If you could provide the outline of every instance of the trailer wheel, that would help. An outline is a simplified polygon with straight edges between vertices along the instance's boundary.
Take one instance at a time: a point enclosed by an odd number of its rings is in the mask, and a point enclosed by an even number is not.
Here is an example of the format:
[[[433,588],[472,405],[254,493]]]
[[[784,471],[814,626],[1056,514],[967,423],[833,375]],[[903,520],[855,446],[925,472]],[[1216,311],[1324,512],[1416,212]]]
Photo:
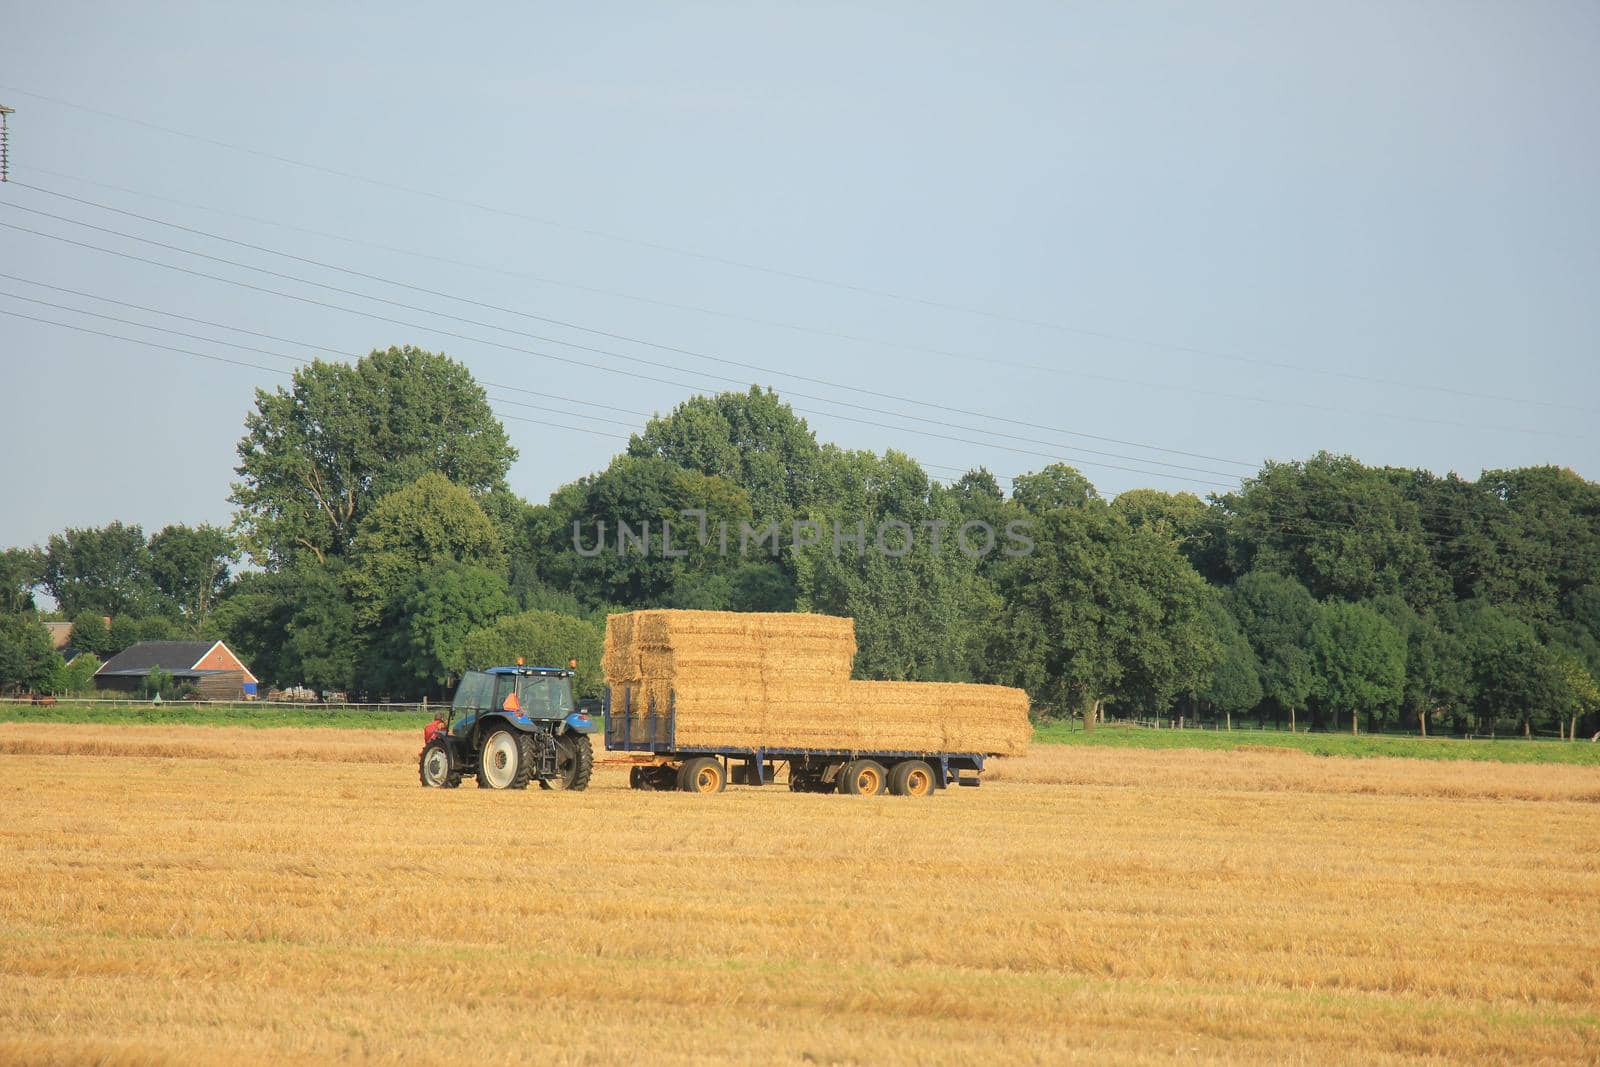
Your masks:
[[[679,787],[682,791],[705,794],[721,792],[726,787],[725,772],[721,761],[711,757],[696,757],[685,762],[680,769],[678,777]]]
[[[453,766],[448,747],[444,741],[435,740],[424,747],[419,760],[419,777],[423,787],[445,789],[459,787],[462,776],[460,771]]]
[[[930,795],[934,789],[934,775],[931,767],[926,762],[919,760],[908,760],[895,765],[889,775],[889,789],[892,795],[918,797]]]
[[[582,791],[587,788],[592,775],[593,763],[593,747],[588,735],[579,733],[567,733],[556,738],[557,756],[557,773],[554,779],[541,779],[539,783],[542,789]]]
[[[631,788],[643,791],[673,791],[679,789],[679,772],[680,768],[668,765],[637,766],[630,769],[629,782]]]
[[[491,729],[479,754],[478,783],[481,788],[502,789],[525,789],[530,779],[534,757],[532,739],[526,734],[508,727],[502,726]]]
[[[873,796],[882,793],[885,789],[887,774],[883,766],[872,759],[858,759],[847,764],[841,772],[839,780],[839,792],[850,795]]]

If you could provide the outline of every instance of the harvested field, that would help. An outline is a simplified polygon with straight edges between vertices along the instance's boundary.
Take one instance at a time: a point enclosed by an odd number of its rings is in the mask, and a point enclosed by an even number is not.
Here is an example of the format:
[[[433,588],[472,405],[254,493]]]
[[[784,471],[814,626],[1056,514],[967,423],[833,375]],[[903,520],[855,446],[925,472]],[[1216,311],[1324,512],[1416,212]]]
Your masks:
[[[1027,695],[1020,689],[962,684],[850,681],[856,646],[852,619],[806,614],[651,610],[612,615],[608,618],[603,667],[612,691],[612,707],[664,719],[670,708],[677,713],[674,740],[679,747],[766,747],[973,752],[1020,755],[1031,737]]]
[[[835,797],[736,788],[718,797],[628,792],[620,768],[601,768],[586,794],[422,791],[415,782],[415,740],[386,732],[14,725],[0,728],[0,1062],[239,1062],[326,1061],[883,1063],[1120,1061],[1433,1062],[1442,1059],[1592,1063],[1600,1032],[1600,772],[1596,768],[1317,758],[1299,754],[1036,747],[1027,758],[999,762],[986,787],[924,799]]]

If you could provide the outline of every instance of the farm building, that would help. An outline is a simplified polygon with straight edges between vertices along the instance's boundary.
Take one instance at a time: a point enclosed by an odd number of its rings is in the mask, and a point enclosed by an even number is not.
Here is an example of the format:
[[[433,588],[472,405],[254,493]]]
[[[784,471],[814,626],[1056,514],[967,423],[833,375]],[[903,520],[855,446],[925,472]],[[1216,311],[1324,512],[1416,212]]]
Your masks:
[[[57,651],[61,651],[69,645],[73,623],[65,621],[47,621],[43,623],[50,634],[53,648]],[[109,619],[107,625],[109,629]]]
[[[258,680],[238,657],[221,641],[147,641],[138,643],[109,659],[94,675],[94,685],[99,690],[136,692],[142,687],[152,671],[158,668],[172,676],[176,683],[193,685],[200,698],[222,700],[252,699],[256,696]]]

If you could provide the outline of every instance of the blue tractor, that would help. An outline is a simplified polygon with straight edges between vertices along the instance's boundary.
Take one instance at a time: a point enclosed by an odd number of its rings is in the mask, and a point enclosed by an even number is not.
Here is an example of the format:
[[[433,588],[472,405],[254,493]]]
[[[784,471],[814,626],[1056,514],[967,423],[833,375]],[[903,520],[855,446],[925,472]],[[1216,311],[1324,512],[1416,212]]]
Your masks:
[[[424,788],[456,788],[465,775],[475,775],[480,788],[521,789],[536,780],[543,789],[583,790],[590,782],[594,757],[590,735],[599,728],[589,709],[574,702],[572,688],[573,670],[522,665],[467,672],[458,686],[451,708],[424,728],[424,746],[419,755],[419,777]]]

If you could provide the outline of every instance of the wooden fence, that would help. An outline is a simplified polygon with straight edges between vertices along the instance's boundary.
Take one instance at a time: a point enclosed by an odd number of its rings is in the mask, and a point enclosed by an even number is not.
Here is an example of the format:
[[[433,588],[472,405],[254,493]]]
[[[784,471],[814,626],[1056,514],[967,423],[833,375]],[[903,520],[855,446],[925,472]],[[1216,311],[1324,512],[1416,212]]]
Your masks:
[[[269,711],[277,709],[298,709],[302,710],[412,713],[447,709],[448,703],[278,701],[274,700],[241,701],[197,700],[163,700],[159,705],[150,699],[121,696],[61,696],[54,699],[57,706],[76,705],[116,708],[173,708],[194,707],[235,709],[247,711]],[[32,705],[34,699],[29,696],[0,697],[0,705]]]

